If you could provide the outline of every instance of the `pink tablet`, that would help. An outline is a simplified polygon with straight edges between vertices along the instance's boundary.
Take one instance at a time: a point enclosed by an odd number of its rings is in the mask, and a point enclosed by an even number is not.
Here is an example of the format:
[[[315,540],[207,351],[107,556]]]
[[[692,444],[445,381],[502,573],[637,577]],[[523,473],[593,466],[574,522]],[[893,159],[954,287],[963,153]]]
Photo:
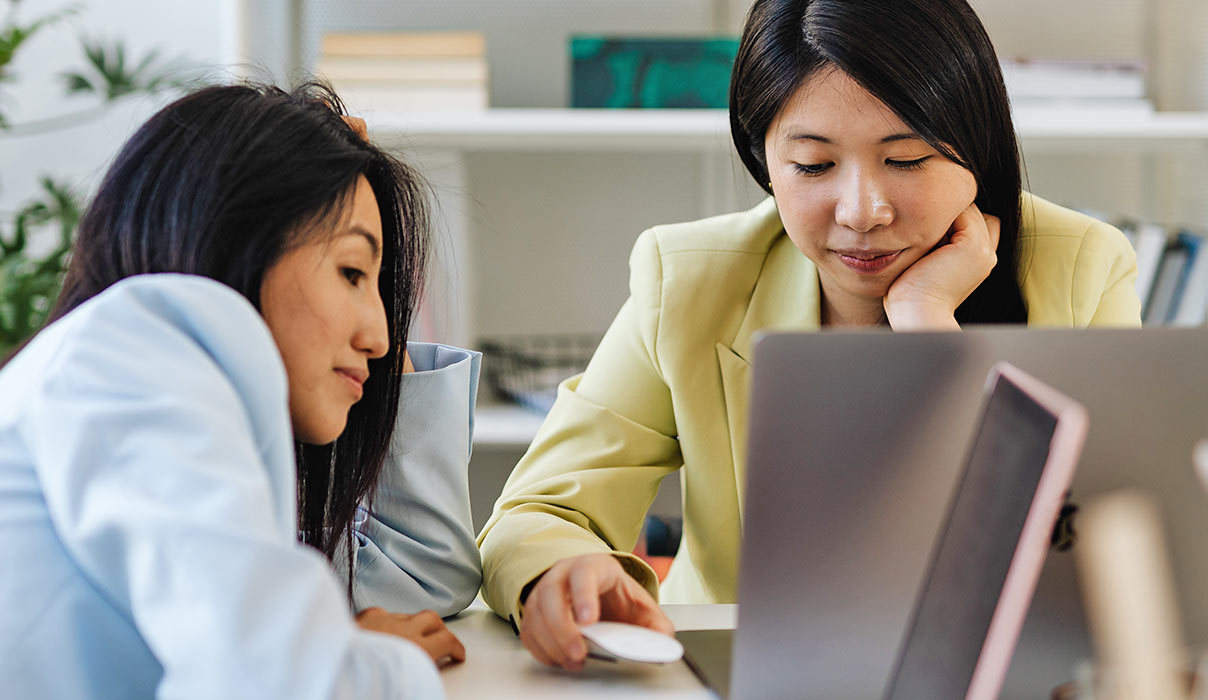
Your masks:
[[[1011,365],[1002,362],[994,367],[987,380],[987,396],[961,479],[938,538],[885,698],[941,698],[992,699],[998,696],[1050,542],[1050,537],[1079,459],[1087,430],[1087,415],[1083,406]]]

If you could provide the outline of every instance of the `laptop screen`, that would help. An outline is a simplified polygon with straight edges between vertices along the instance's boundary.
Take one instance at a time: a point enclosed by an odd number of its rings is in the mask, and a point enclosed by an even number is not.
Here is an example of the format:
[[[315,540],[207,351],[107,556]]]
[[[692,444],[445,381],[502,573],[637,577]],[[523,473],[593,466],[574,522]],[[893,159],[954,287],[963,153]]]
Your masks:
[[[933,556],[885,698],[963,698],[968,690],[1018,544],[1049,455],[1049,448],[1058,422],[1057,417],[1013,383],[1000,375],[986,404],[943,530]]]

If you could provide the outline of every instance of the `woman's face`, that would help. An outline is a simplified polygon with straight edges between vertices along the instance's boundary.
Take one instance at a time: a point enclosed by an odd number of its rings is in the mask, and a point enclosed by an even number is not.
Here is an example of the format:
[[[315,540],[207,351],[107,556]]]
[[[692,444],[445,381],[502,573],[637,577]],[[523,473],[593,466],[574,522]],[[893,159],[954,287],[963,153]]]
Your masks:
[[[287,252],[266,274],[261,289],[261,311],[282,356],[289,382],[289,405],[295,438],[305,443],[326,444],[335,440],[345,429],[349,409],[361,398],[370,360],[384,356],[389,348],[388,325],[378,287],[382,245],[382,226],[376,199],[368,181],[362,175],[357,182],[351,204],[332,229],[315,232],[306,243]]]
[[[957,216],[974,201],[977,191],[973,173],[946,158],[920,138],[884,104],[840,70],[823,70],[804,82],[773,121],[766,135],[766,157],[771,183],[786,232],[799,250],[817,265],[824,297],[831,304],[879,306],[893,281],[940,242]]]

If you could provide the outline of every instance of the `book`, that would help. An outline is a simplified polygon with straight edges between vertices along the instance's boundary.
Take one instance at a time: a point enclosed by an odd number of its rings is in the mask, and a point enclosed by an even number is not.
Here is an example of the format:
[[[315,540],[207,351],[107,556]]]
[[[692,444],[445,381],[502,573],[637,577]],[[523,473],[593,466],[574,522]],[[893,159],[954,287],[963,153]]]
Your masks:
[[[380,82],[393,81],[413,83],[462,83],[484,85],[488,82],[488,66],[484,57],[451,57],[441,58],[374,56],[333,56],[323,55],[316,65],[316,72],[333,83],[352,81]]]
[[[479,32],[358,32],[354,33],[327,33],[321,39],[320,54],[327,56],[395,57],[435,58],[440,57],[484,57],[486,52],[485,35]]]
[[[485,86],[448,84],[419,85],[376,83],[344,82],[333,85],[350,113],[373,111],[401,112],[482,110],[488,107],[488,92]]]
[[[1135,248],[1137,260],[1138,274],[1136,282],[1136,290],[1143,307],[1143,315],[1148,306],[1148,302],[1167,242],[1168,234],[1166,230],[1160,226],[1153,224],[1141,224],[1136,231],[1136,241]]]
[[[1199,326],[1208,321],[1208,244],[1202,236],[1188,232],[1181,232],[1178,236],[1188,251],[1188,260],[1182,280],[1178,303],[1170,323],[1176,326]]]
[[[670,38],[583,36],[574,36],[570,38],[571,72],[571,103],[574,108],[726,108],[731,70],[739,43],[736,37],[678,37]]]
[[[1176,240],[1171,242],[1164,251],[1148,304],[1143,315],[1143,324],[1147,326],[1163,325],[1167,323],[1176,304],[1176,293],[1189,254],[1181,243]]]

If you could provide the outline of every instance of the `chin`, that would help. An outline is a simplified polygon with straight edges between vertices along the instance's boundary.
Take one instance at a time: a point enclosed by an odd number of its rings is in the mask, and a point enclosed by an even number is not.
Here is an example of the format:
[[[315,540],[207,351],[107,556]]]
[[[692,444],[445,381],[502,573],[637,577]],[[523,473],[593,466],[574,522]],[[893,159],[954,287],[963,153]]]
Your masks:
[[[885,277],[870,278],[856,275],[854,279],[849,276],[849,282],[844,286],[850,293],[868,299],[882,299],[887,295],[889,290],[900,275],[895,272]]]
[[[308,426],[307,428],[296,431],[297,439],[301,442],[313,445],[327,445],[332,443],[342,435],[346,426],[346,421],[341,421],[338,425]]]

